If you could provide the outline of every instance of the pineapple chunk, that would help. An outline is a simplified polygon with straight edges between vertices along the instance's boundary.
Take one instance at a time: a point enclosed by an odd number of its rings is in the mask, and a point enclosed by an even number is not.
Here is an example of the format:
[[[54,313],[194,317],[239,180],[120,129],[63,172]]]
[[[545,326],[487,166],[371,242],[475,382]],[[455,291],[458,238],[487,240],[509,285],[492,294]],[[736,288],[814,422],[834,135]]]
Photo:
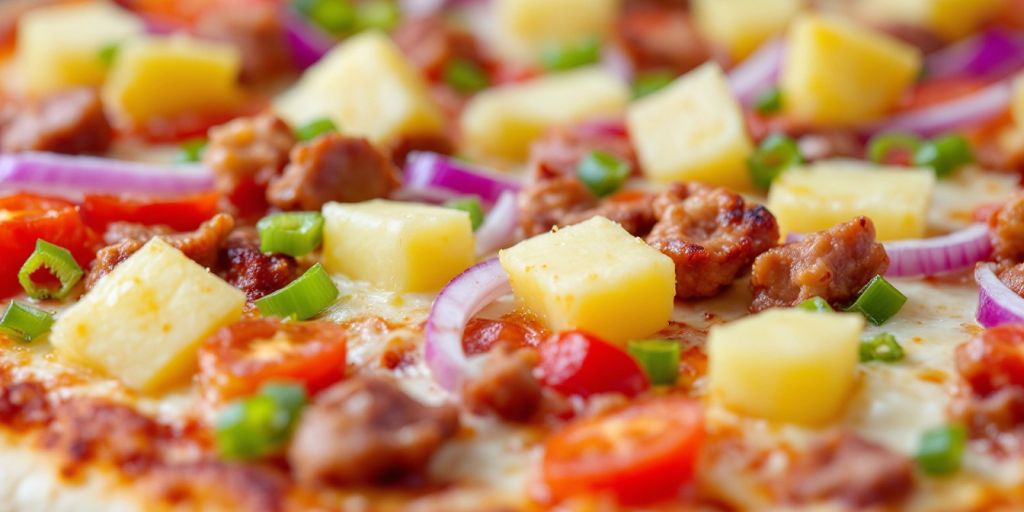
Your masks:
[[[806,0],[697,0],[692,4],[695,12],[695,20],[703,34],[729,51],[734,59],[741,59],[750,54],[769,38],[784,31],[788,24],[804,7]]]
[[[730,90],[721,68],[717,64],[709,63],[681,77],[664,89],[640,100],[631,106],[627,114],[628,127],[634,141],[642,167],[649,178],[660,182],[683,181],[697,181],[739,189],[750,189],[752,185],[745,162],[753,147],[746,131],[744,117],[740,107]]]
[[[1024,75],[1020,75],[1013,81],[1011,112],[1018,131],[1024,131]]]
[[[527,155],[530,143],[550,125],[565,124],[585,119],[619,114],[624,110],[629,98],[629,90],[625,83],[610,73],[600,68],[589,68],[539,77],[527,82],[497,87],[478,94],[468,104],[461,117],[461,126],[468,150],[474,154],[521,161]]]
[[[785,108],[794,116],[803,120],[821,124],[861,124],[876,120],[894,106],[908,87],[914,82],[921,65],[921,55],[917,49],[886,35],[857,25],[852,22],[812,15],[798,17],[790,29],[780,82],[785,101]]]
[[[496,49],[507,57],[527,61],[534,61],[550,45],[576,44],[589,38],[603,39],[610,32],[622,0],[496,0],[494,7]]]
[[[83,299],[60,315],[52,330],[51,342],[63,355],[116,376],[133,389],[151,391],[181,382],[193,372],[196,365],[196,351],[201,341],[217,329],[240,319],[246,299],[243,293],[220,279],[159,238],[155,238],[103,278]]]
[[[856,5],[857,13],[870,20],[878,23],[903,24],[927,28],[948,39],[957,39],[971,34],[995,16],[1005,4],[1004,0],[860,0]]]
[[[325,117],[330,118],[339,128],[347,133],[366,137],[377,143],[389,142],[406,135],[434,135],[443,133],[444,123],[441,110],[430,97],[426,82],[385,34],[372,31],[362,33],[339,45],[305,73],[298,83],[275,100],[274,109],[287,121],[297,126]]]
[[[241,98],[238,80],[241,64],[240,53],[230,45],[199,40],[184,36],[137,39],[125,45],[121,50],[102,93],[104,101],[115,117],[134,123],[185,114],[208,112],[221,112],[232,109]]]
[[[92,3],[64,4],[30,11],[18,20],[17,58],[20,76],[26,91],[36,94],[44,94],[80,86],[100,86],[107,74],[107,67],[100,57],[101,50],[107,45],[120,43],[143,33],[144,28],[140,19],[106,1]]]
[[[931,170],[894,168],[865,165],[844,165],[837,162],[822,162],[805,169],[794,169],[783,174],[772,185],[768,198],[768,208],[777,218],[782,236],[790,232],[803,233],[819,231],[861,215],[873,219],[879,240],[893,240],[925,237],[929,204],[935,183],[935,176]]]
[[[774,421],[813,425],[822,424],[835,417],[844,404],[855,381],[860,335],[864,325],[864,319],[858,314],[812,312],[793,309],[772,310],[727,324],[712,327],[708,342],[709,382],[712,396],[738,412]]]
[[[467,212],[441,207],[382,200],[374,200],[355,204],[328,203],[323,209],[324,219],[323,262],[328,271],[367,281],[386,289],[404,292],[435,291],[475,262],[475,243],[470,218]]]
[[[499,252],[500,263],[507,273],[518,301],[526,309],[534,313],[553,330],[582,329],[612,341],[621,341],[648,336],[667,325],[673,310],[675,290],[675,268],[671,259],[628,233],[619,225],[603,217],[596,217],[584,222],[532,238]]]

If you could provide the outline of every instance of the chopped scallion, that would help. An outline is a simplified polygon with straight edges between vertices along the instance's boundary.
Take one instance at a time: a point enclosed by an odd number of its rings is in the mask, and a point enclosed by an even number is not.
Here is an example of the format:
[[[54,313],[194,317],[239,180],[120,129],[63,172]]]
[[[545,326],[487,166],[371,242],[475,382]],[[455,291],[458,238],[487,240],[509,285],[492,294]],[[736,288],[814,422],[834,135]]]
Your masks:
[[[908,159],[913,159],[915,154],[922,144],[922,140],[915,135],[906,133],[883,133],[875,136],[871,138],[868,145],[867,154],[871,161],[878,163],[890,162],[889,158],[895,152],[901,152],[905,153]]]
[[[12,300],[0,320],[0,329],[24,342],[29,342],[49,331],[54,322],[54,318],[49,312]]]
[[[759,113],[766,114],[771,114],[780,111],[783,105],[783,97],[781,91],[778,87],[774,87],[758,94],[754,101],[755,108]]]
[[[279,290],[255,301],[256,306],[264,316],[292,317],[298,320],[304,320],[314,316],[334,302],[339,293],[335,285],[321,264],[317,263],[293,282]]]
[[[287,212],[268,215],[260,220],[257,224],[261,245],[261,251],[271,253],[279,253],[297,257],[305,255],[315,250],[321,244],[324,220],[320,212]]]
[[[951,134],[938,137],[923,143],[915,152],[913,158],[913,165],[932,168],[938,177],[946,177],[959,168],[974,161],[974,156],[969,142],[962,135]]]
[[[464,93],[471,93],[486,88],[490,82],[488,75],[481,67],[471,60],[459,58],[449,60],[445,66],[442,73],[442,77],[445,83],[457,91]]]
[[[776,178],[789,168],[804,163],[797,142],[785,135],[776,133],[767,136],[760,144],[758,148],[747,160],[747,164],[752,180],[757,187],[767,189]]]
[[[857,299],[845,311],[851,311],[861,312],[873,325],[882,325],[897,313],[907,301],[907,297],[897,289],[882,276],[876,274],[859,293]]]
[[[393,0],[365,0],[359,3],[356,13],[355,22],[357,30],[376,29],[388,31],[393,28],[398,22],[401,14],[397,5]]]
[[[626,350],[636,359],[647,374],[651,383],[655,385],[673,385],[677,382],[680,354],[680,343],[670,340],[643,340],[639,341],[628,341]]]
[[[50,298],[63,299],[79,281],[83,275],[83,271],[69,251],[61,247],[39,239],[36,244],[36,248],[23,265],[18,273],[18,280],[22,287],[29,296],[36,299],[46,299]],[[55,288],[39,284],[33,281],[32,275],[43,267],[59,280],[60,288]]]
[[[669,85],[677,76],[674,72],[668,71],[651,71],[637,74],[634,80],[632,89],[634,98],[641,98],[658,91]]]
[[[305,388],[299,385],[283,383],[268,383],[263,386],[258,394],[231,402],[219,411],[214,422],[216,446],[220,455],[228,459],[241,460],[253,459],[274,453],[284,445],[290,436],[307,402]]]
[[[483,222],[485,215],[480,200],[476,197],[467,197],[465,198],[453,199],[446,202],[443,206],[453,209],[464,211],[468,213],[470,218],[473,230],[476,231]]]
[[[815,296],[805,300],[796,306],[799,309],[815,312],[833,312],[834,310],[829,304],[829,303],[819,296]]]
[[[101,46],[97,54],[97,57],[103,65],[103,66],[108,68],[112,66],[120,50],[121,42],[111,42]]]
[[[552,71],[561,71],[589,65],[599,61],[601,47],[598,38],[587,38],[577,43],[547,47],[541,54],[541,62],[545,69]]]
[[[904,356],[903,348],[892,334],[884,332],[867,339],[861,340],[859,346],[860,362],[867,362],[872,361],[893,362],[901,360]]]
[[[199,137],[187,140],[182,143],[179,148],[179,152],[177,160],[181,163],[195,163],[201,161],[203,154],[204,153],[208,143],[207,139]]]
[[[920,439],[915,457],[919,467],[925,474],[937,476],[951,474],[960,468],[962,456],[966,445],[967,436],[966,429],[959,425],[943,425],[925,431]]]
[[[333,34],[341,34],[351,31],[356,23],[357,12],[351,1],[347,0],[296,0],[294,4],[295,8],[321,29]]]
[[[329,118],[321,118],[312,121],[295,129],[296,138],[300,141],[308,141],[318,137],[324,134],[337,131],[336,125]]]
[[[604,197],[620,189],[628,178],[631,170],[629,163],[603,151],[595,150],[587,154],[577,167],[577,174],[580,180],[598,197]]]

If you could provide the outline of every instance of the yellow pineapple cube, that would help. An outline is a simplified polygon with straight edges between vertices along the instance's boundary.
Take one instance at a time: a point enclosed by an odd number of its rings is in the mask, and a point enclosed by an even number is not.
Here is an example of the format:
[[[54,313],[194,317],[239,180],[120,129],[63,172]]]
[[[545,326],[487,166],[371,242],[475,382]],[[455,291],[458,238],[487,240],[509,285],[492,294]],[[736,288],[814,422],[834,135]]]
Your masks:
[[[43,94],[81,86],[100,86],[107,73],[107,65],[101,57],[101,52],[106,46],[120,43],[144,33],[143,23],[136,16],[107,2],[64,4],[32,10],[18,20],[16,55],[19,74],[26,91],[36,94]]]
[[[697,181],[739,189],[750,189],[752,185],[745,160],[754,148],[746,130],[744,116],[738,103],[732,93],[721,69],[717,64],[708,63],[676,80],[665,88],[634,103],[627,112],[627,123],[643,169],[649,178],[660,182],[683,181]]]
[[[151,391],[184,381],[195,370],[197,349],[202,340],[217,329],[240,319],[246,299],[243,293],[214,275],[159,238],[155,238],[103,278],[76,304],[59,316],[50,335],[51,342],[61,354],[117,377],[133,389]]]
[[[541,77],[525,82],[497,87],[478,94],[466,106],[460,120],[467,151],[474,154],[512,160],[521,160],[527,155],[530,143],[551,125],[566,124],[590,118],[613,116],[623,112],[629,99],[629,90],[624,82],[607,71],[599,68],[586,68]]]
[[[238,80],[242,60],[237,49],[227,44],[210,42],[179,35],[170,37],[141,38],[130,42],[121,49],[107,82],[102,91],[104,101],[115,117],[132,122],[144,122],[152,119],[206,112],[221,112],[232,109],[241,98]]]
[[[794,21],[789,32],[780,83],[784,99],[784,108],[794,116],[813,123],[852,125],[867,123],[879,119],[897,103],[907,88],[914,82],[921,65],[921,56],[919,50],[894,38],[849,21],[813,15],[803,15]]]
[[[778,221],[782,234],[815,232],[862,215],[873,219],[879,240],[893,240],[925,237],[928,210],[936,177],[931,170],[843,164],[838,162],[822,162],[805,169],[794,169],[784,173],[772,184],[767,205]]]
[[[804,7],[807,2],[803,0],[695,0],[692,4],[696,22],[703,34],[729,51],[734,59],[742,59],[755,50],[769,38],[784,31],[790,22]]]
[[[903,24],[927,28],[948,39],[955,39],[969,35],[997,15],[1006,2],[1002,0],[859,0],[856,5],[857,14],[877,23]]]
[[[844,405],[855,382],[859,353],[859,338],[864,325],[864,318],[858,314],[813,312],[794,309],[775,309],[726,324],[712,327],[708,341],[708,376],[712,397],[737,412],[774,421],[813,425],[822,424],[835,417]]]
[[[408,61],[387,35],[374,31],[359,34],[338,45],[303,75],[298,83],[275,100],[274,109],[287,121],[296,126],[322,118],[329,118],[345,133],[366,137],[377,143],[388,142],[407,135],[428,135],[441,134],[444,129],[444,120],[440,109],[430,96],[425,80]]]
[[[328,203],[323,209],[324,219],[323,262],[328,271],[367,281],[388,290],[404,292],[436,291],[458,274],[475,262],[475,241],[469,215],[463,211],[429,205],[381,200],[352,204]]]
[[[617,224],[603,217],[596,217],[584,222],[534,237],[499,252],[500,263],[507,272],[516,297],[521,306],[536,315],[552,330],[582,329],[612,341],[621,341],[648,336],[666,326],[673,312],[675,289],[675,268],[671,259],[630,234]]]
[[[602,39],[610,32],[622,0],[496,0],[493,7],[495,23],[495,44],[498,50],[507,57],[528,61],[536,60],[545,49],[551,46],[577,44],[590,38]]]

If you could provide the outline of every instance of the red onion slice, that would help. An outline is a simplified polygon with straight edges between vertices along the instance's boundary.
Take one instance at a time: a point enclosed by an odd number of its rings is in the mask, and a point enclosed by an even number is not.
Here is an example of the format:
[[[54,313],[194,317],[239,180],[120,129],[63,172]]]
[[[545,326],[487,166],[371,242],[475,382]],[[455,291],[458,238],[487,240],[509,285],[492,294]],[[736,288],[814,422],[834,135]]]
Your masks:
[[[781,39],[774,39],[767,42],[742,62],[731,70],[728,76],[728,80],[733,92],[741,103],[748,104],[752,102],[758,94],[774,85],[778,78],[783,61],[785,46]]]
[[[518,224],[518,215],[517,194],[510,192],[503,192],[475,234],[476,240],[476,248],[478,256],[490,254],[497,250],[505,247],[514,240]]]
[[[29,190],[37,192],[58,194],[91,192],[116,194],[125,193],[135,193],[151,195],[180,195],[211,190],[214,185],[213,175],[201,166],[168,166],[95,157],[71,156],[47,153],[28,152],[17,154],[0,155],[0,188],[8,190]]]
[[[979,287],[979,295],[976,319],[979,324],[987,328],[1007,323],[1024,321],[1024,300],[1005,285],[994,273],[991,265],[979,265],[975,271],[975,279]]]
[[[492,302],[512,291],[507,275],[497,258],[492,258],[470,268],[450,281],[435,299],[425,326],[425,359],[437,382],[445,389],[451,392],[458,392],[469,367],[469,360],[463,349],[462,338],[466,323]]]
[[[930,136],[983,122],[1001,114],[1009,107],[1012,95],[1012,84],[1008,81],[996,83],[967,96],[940,104],[898,114],[881,123],[869,127],[867,131],[871,133],[886,132],[909,132],[924,136]]]
[[[414,152],[409,154],[404,172],[405,188],[414,190],[432,188],[446,189],[464,195],[475,195],[487,203],[494,203],[503,192],[518,192],[520,184],[513,178],[473,168],[465,164],[436,153],[426,152]]]
[[[998,29],[992,29],[974,37],[949,46],[927,56],[925,68],[929,78],[949,78],[961,76],[1002,78],[1024,67],[1024,38],[1019,34],[1011,33]]]
[[[336,42],[333,38],[308,21],[304,16],[293,9],[285,7],[281,11],[285,33],[285,37],[295,63],[300,69],[306,69],[314,64],[333,48]]]

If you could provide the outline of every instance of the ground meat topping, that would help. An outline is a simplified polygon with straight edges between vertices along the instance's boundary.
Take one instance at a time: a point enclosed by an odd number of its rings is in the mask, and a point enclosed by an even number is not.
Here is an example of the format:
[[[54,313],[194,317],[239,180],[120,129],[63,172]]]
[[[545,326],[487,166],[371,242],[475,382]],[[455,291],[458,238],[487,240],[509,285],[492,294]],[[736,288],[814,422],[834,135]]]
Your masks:
[[[795,465],[782,482],[783,493],[790,502],[804,504],[828,501],[836,501],[857,509],[898,502],[910,494],[914,485],[912,464],[907,458],[849,432],[832,432],[819,440],[797,460]]]
[[[875,230],[872,221],[864,216],[808,236],[800,241],[770,250],[758,257],[754,263],[751,282],[754,298],[751,310],[756,312],[773,307],[784,307],[793,306],[811,297],[820,296],[831,304],[841,304],[853,299],[874,275],[884,274],[888,267],[889,259],[883,246],[875,240]]]
[[[94,402],[77,400],[59,404],[55,408],[54,420],[50,423],[41,442],[46,448],[55,450],[68,456],[62,471],[66,474],[73,474],[78,465],[87,461],[96,460],[113,463],[128,474],[137,474],[158,461],[159,453],[157,443],[161,433],[161,426],[151,419],[123,406],[96,401]]]
[[[239,118],[220,126],[212,128],[209,132],[209,143],[203,155],[203,163],[214,172],[217,189],[237,205],[254,201],[265,203],[264,192],[271,180],[282,172],[288,162],[289,154],[296,141],[291,129],[285,122],[271,113],[252,117]]]
[[[295,279],[297,272],[297,264],[294,258],[280,254],[268,254],[261,251],[258,233],[252,227],[235,230],[223,243],[220,253],[218,267],[221,275],[228,283],[245,292],[249,301],[254,301],[285,286]]]
[[[542,388],[533,371],[538,362],[538,353],[531,348],[513,349],[504,345],[499,345],[485,355],[480,374],[465,383],[463,390],[463,399],[470,409],[479,412],[492,412],[506,420],[514,422],[523,422],[532,418],[540,406],[542,397]]]
[[[742,197],[728,189],[693,183],[685,184],[676,183],[671,186],[654,200],[654,211],[660,220],[646,237],[648,244],[672,258],[676,267],[677,298],[696,298],[713,296],[729,285],[752,264],[758,256],[776,244],[779,236],[778,225],[773,215],[761,205],[747,205]]]
[[[519,223],[525,236],[530,237],[547,232],[555,225],[567,225],[562,221],[567,215],[598,206],[598,200],[583,183],[574,176],[541,181],[525,187],[518,195]]]
[[[303,414],[288,452],[288,458],[295,477],[300,483],[319,485],[386,482],[396,480],[422,470],[442,443],[456,432],[458,425],[458,409],[449,405],[434,407],[425,406],[407,395],[394,382],[378,377],[356,377],[335,385],[318,395],[314,402]]]
[[[396,44],[416,67],[432,82],[442,79],[445,67],[454,59],[462,59],[475,63],[485,69],[487,61],[473,35],[452,25],[441,16],[426,16],[406,20],[393,31],[392,37]]]
[[[687,71],[708,60],[711,55],[708,46],[701,37],[684,7],[680,6],[648,4],[629,9],[618,17],[615,32],[621,47],[637,69],[666,69],[681,73]]]
[[[568,127],[557,127],[547,131],[545,135],[532,144],[530,150],[530,167],[533,171],[535,180],[549,179],[556,177],[575,176],[580,162],[592,151],[602,151],[629,163],[634,174],[639,173],[639,166],[634,149],[624,125],[615,122],[607,121],[600,124],[594,122],[575,125]]]
[[[397,171],[387,155],[362,138],[347,137],[339,134],[328,134],[298,145],[291,153],[291,161],[282,176],[274,179],[267,191],[267,199],[273,205],[283,209],[319,210],[327,201],[356,202],[385,197],[400,184]]]
[[[1008,201],[996,214],[991,221],[992,226],[991,233],[995,259],[1002,261],[1007,260],[1015,263],[1024,262],[1024,194],[1020,194]]]
[[[104,112],[99,94],[94,89],[77,89],[51,95],[35,105],[9,110],[0,129],[0,149],[5,152],[42,151],[73,154],[106,152],[113,139],[113,130]]]
[[[292,70],[294,62],[289,51],[279,11],[273,3],[264,3],[254,2],[241,9],[234,5],[225,5],[205,10],[195,26],[195,31],[202,37],[223,41],[237,48],[242,58],[241,80],[250,83],[265,81]]]
[[[650,232],[658,221],[651,204],[651,197],[647,194],[630,192],[626,191],[610,197],[602,202],[596,207],[580,211],[566,213],[557,225],[570,225],[582,222],[596,216],[602,216],[620,224],[626,231],[635,236],[642,236]]]

